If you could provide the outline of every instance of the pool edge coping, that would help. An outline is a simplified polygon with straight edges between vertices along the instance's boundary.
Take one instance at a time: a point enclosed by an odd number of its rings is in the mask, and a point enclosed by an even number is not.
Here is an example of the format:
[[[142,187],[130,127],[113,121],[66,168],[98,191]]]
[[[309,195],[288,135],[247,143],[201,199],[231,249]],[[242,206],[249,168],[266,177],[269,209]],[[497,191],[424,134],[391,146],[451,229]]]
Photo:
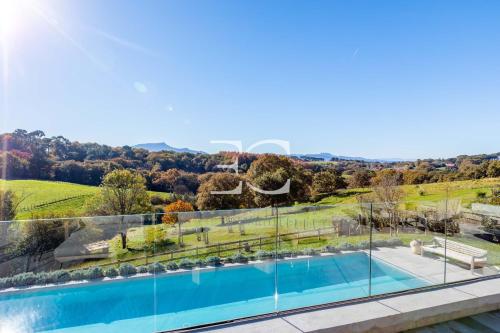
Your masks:
[[[281,319],[284,326],[291,326],[298,332],[338,332],[352,332],[344,325],[317,330],[305,331],[297,327],[288,321],[287,318],[296,315],[302,315],[313,314],[316,312],[341,308],[349,306],[376,303],[388,308],[390,307],[380,302],[381,301],[407,295],[413,295],[425,292],[430,292],[444,290],[448,289],[457,291],[472,297],[467,301],[475,301],[485,299],[489,297],[494,297],[498,298],[495,308],[491,308],[484,309],[474,312],[477,304],[464,316],[472,315],[493,310],[500,309],[500,285],[496,294],[481,296],[476,296],[454,288],[458,287],[491,280],[500,279],[500,275],[490,275],[468,280],[452,282],[444,284],[434,285],[413,289],[341,301],[281,311],[237,319],[218,322],[179,329],[163,331],[159,331],[159,333],[185,333],[208,332],[223,332],[227,329],[234,328],[240,329],[244,331],[246,325],[264,322],[275,319]],[[387,317],[378,317],[366,320],[360,319],[359,323],[369,325],[372,321],[375,325],[377,321],[387,319]],[[463,317],[463,315],[447,317],[435,322],[430,321],[427,325]],[[428,308],[411,311],[406,313],[398,311],[398,315],[402,316],[408,313],[420,312],[424,312]],[[373,327],[368,330],[359,330],[358,326],[353,332],[377,332]],[[392,330],[385,328],[379,332],[399,332],[400,328],[397,330]],[[458,302],[451,302],[439,306],[445,308]],[[416,328],[421,326],[414,326],[408,325],[408,329]],[[268,332],[264,331],[252,330],[253,333]],[[274,331],[274,333],[280,333],[280,331]]]

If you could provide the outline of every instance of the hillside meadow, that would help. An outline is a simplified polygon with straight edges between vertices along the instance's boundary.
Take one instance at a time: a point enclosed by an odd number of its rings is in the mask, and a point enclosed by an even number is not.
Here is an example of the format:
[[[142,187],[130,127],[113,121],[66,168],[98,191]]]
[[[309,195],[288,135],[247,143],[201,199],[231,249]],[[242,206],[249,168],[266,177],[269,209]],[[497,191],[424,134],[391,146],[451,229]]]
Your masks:
[[[85,202],[99,191],[99,187],[54,181],[28,180],[0,180],[0,188],[13,190],[19,196],[25,198],[20,205],[17,219],[28,219],[34,216],[52,214],[62,216],[85,216]],[[416,185],[406,185],[400,186],[404,192],[404,201],[407,209],[411,209],[413,204],[422,203],[436,203],[445,199],[448,193],[450,199],[459,199],[464,207],[469,208],[471,203],[478,200],[478,193],[484,193],[487,197],[491,195],[491,189],[500,186],[500,178],[484,178],[486,179],[447,182]],[[325,205],[354,204],[358,202],[358,196],[363,195],[368,198],[372,190],[368,188],[340,190],[336,195],[327,197],[314,204],[308,203],[302,204],[298,206],[311,205]],[[163,197],[171,196],[167,193],[150,191],[149,193]]]
[[[41,215],[53,214],[57,216],[81,216],[85,215],[85,202],[99,191],[99,187],[64,182],[52,181],[30,180],[0,180],[0,189],[10,189],[20,197],[24,199],[20,205],[17,219],[29,219],[34,216]],[[149,193],[163,197],[167,197],[171,195],[163,192],[155,192],[151,191]]]
[[[410,207],[412,203],[435,203],[445,200],[446,198],[460,200],[463,207],[470,208],[471,203],[478,201],[479,193],[484,193],[488,198],[492,193],[492,189],[500,187],[500,178],[483,178],[485,179],[434,183],[415,185],[402,185],[401,188],[404,193],[403,201],[407,203]],[[357,196],[364,195],[368,197],[372,191],[368,188],[363,188],[359,189],[350,189],[342,191],[335,195],[323,199],[314,205],[352,204],[357,203]]]

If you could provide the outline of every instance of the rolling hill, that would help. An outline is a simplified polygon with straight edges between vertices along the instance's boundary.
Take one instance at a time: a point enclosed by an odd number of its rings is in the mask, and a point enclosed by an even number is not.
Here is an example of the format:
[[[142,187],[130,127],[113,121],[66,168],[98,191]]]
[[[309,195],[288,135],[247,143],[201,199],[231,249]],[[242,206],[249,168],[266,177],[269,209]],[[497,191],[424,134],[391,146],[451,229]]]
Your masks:
[[[98,193],[99,187],[62,182],[34,180],[0,180],[0,189],[10,189],[15,192],[18,196],[25,198],[20,205],[17,219],[29,219],[36,215],[52,213],[56,215],[79,216],[84,215],[86,200]],[[171,194],[159,192],[149,192],[155,194],[162,196],[168,196]]]

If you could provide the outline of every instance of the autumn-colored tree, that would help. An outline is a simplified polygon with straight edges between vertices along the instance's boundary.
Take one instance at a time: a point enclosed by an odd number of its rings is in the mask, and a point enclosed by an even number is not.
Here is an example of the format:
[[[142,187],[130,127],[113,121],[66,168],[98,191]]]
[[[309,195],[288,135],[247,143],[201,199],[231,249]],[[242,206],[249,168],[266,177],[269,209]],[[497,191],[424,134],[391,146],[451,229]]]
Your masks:
[[[487,172],[487,176],[490,177],[494,178],[495,177],[500,177],[500,160],[496,160],[494,161],[490,161],[488,167]]]
[[[352,176],[349,180],[349,187],[354,188],[362,188],[370,186],[371,182],[371,180],[374,174],[373,171],[370,171],[364,168],[357,168],[354,172]]]
[[[404,170],[403,172],[402,170],[403,180],[404,184],[414,185],[417,184],[421,184],[426,182],[429,174],[422,171],[416,170]]]
[[[253,206],[253,202],[254,194],[248,187],[244,185],[244,179],[238,175],[230,173],[218,173],[214,174],[207,174],[200,177],[201,185],[198,190],[196,203],[198,208],[202,210],[227,209],[249,208]],[[241,181],[241,194],[227,194],[215,193],[213,192],[230,191],[239,187]]]
[[[152,173],[152,189],[159,191],[169,192],[179,194],[195,194],[199,186],[199,182],[196,174],[182,171],[175,168],[173,168],[163,172],[156,172]]]
[[[167,205],[164,210],[165,214],[162,218],[162,222],[166,224],[172,225],[178,222],[178,215],[177,213],[181,212],[185,212],[194,211],[194,209],[191,203],[180,200],[177,200],[177,201]]]

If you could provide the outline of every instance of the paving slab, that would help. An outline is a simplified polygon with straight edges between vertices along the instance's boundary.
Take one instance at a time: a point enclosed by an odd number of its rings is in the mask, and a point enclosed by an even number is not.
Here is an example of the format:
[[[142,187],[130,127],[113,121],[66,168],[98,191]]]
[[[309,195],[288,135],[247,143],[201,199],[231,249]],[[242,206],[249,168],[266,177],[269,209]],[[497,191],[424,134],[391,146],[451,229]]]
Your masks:
[[[240,324],[232,324],[226,327],[220,327],[203,330],[220,333],[269,333],[352,333],[356,332],[385,333],[397,332],[422,327],[477,314],[500,309],[500,277],[488,280],[478,281],[437,289],[388,297],[355,304],[342,305],[300,313],[280,316],[276,318]]]
[[[206,329],[194,330],[191,332],[202,332],[225,333],[302,333],[301,331],[284,320],[280,318],[274,318],[272,319],[263,319],[263,320],[247,322],[242,324],[234,325],[224,325],[217,327]]]
[[[500,293],[500,278],[493,278],[487,280],[474,282],[474,283],[459,285],[454,287],[454,289],[473,295],[479,297],[488,296]]]
[[[433,290],[410,294],[387,298],[379,301],[380,303],[390,307],[400,312],[407,312],[425,309],[429,309],[446,304],[454,303],[475,298],[475,296],[466,293],[452,288],[444,288],[442,289]]]
[[[299,329],[303,332],[317,332],[335,327],[341,328],[345,332],[358,332],[364,321],[368,321],[375,318],[392,316],[399,312],[375,301],[371,301],[363,303],[343,306],[311,312],[282,317],[288,322]]]

